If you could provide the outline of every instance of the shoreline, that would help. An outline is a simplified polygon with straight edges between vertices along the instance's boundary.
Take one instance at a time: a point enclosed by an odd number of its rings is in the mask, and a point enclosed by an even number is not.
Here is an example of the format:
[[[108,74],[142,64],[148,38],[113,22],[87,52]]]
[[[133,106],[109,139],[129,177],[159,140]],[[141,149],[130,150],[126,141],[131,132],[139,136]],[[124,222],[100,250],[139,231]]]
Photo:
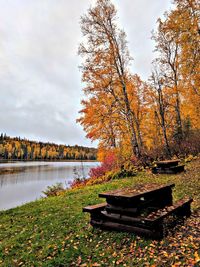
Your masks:
[[[44,160],[46,159],[38,160],[17,160],[13,159],[11,160],[0,160],[0,164],[10,163],[21,162],[98,162],[98,160],[78,160],[74,159],[66,160],[56,160],[58,159],[52,160],[54,159],[50,160]]]

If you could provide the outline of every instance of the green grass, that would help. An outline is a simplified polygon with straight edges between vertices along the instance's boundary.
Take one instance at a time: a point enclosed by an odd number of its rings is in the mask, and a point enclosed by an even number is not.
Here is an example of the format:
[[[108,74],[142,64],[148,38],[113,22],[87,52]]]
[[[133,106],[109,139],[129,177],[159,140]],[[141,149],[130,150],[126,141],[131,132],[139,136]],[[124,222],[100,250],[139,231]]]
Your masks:
[[[200,185],[199,178],[199,161],[197,160],[188,165],[186,174],[178,175],[153,175],[149,173],[140,173],[135,177],[112,181],[104,184],[78,189],[70,190],[61,196],[43,199],[33,202],[11,210],[0,212],[0,266],[111,266],[150,266],[154,264],[157,266],[171,266],[170,264],[177,262],[198,262],[198,237],[194,231],[198,231],[199,224],[195,226],[194,223],[199,223],[196,218],[191,218],[185,227],[189,227],[186,234],[184,228],[179,229],[176,238],[172,236],[165,238],[162,242],[148,240],[138,237],[133,234],[127,233],[111,232],[94,229],[89,225],[89,215],[82,212],[82,208],[87,205],[99,203],[103,201],[98,196],[99,193],[107,190],[129,186],[143,182],[164,183],[175,182],[176,186],[173,196],[175,200],[186,195],[194,198],[193,209],[199,208],[200,201],[199,196]],[[178,238],[182,241],[178,254],[176,245],[174,249],[169,250],[169,244],[171,244],[172,248]],[[190,266],[188,265],[178,265],[181,266]]]

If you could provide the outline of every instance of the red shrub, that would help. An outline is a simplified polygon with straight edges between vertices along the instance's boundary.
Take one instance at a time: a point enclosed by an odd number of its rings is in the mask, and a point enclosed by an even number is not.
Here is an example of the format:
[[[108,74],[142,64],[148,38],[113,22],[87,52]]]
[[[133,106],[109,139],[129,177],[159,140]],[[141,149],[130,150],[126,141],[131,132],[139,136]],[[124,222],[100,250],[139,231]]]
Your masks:
[[[112,170],[116,168],[117,164],[117,160],[115,154],[113,153],[109,153],[105,158],[103,162],[102,162],[100,166],[96,167],[91,169],[89,175],[90,177],[97,178],[102,176],[106,174],[105,173]]]

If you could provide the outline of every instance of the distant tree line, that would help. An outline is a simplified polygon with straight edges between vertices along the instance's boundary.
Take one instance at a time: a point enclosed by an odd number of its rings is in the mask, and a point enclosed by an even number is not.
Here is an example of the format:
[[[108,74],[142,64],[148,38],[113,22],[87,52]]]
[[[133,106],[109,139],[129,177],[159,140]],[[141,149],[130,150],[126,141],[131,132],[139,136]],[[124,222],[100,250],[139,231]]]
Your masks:
[[[32,141],[18,137],[13,138],[6,135],[2,133],[0,136],[0,160],[96,160],[96,148],[90,148],[76,145],[74,146],[64,145],[60,145],[52,143],[47,143]]]

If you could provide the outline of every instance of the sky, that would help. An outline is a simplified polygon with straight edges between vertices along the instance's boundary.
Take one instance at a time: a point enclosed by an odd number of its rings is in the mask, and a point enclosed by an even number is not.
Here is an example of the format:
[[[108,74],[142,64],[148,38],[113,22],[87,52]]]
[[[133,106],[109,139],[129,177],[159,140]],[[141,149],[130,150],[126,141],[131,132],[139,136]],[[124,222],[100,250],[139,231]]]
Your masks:
[[[32,140],[73,145],[96,146],[98,142],[92,142],[85,138],[85,133],[80,125],[76,123],[81,107],[80,103],[84,96],[82,90],[81,73],[78,67],[82,61],[77,53],[79,44],[82,40],[80,28],[80,16],[86,13],[88,8],[96,2],[92,0],[0,0],[0,124],[0,131],[9,135],[25,137]],[[156,28],[156,21],[163,13],[171,8],[171,0],[112,0],[118,10],[119,26],[124,29],[127,35],[128,44],[131,55],[134,59],[131,68],[132,73],[137,73],[142,79],[147,80],[151,72],[151,62],[154,57],[153,53],[154,45],[151,39],[151,31]]]

